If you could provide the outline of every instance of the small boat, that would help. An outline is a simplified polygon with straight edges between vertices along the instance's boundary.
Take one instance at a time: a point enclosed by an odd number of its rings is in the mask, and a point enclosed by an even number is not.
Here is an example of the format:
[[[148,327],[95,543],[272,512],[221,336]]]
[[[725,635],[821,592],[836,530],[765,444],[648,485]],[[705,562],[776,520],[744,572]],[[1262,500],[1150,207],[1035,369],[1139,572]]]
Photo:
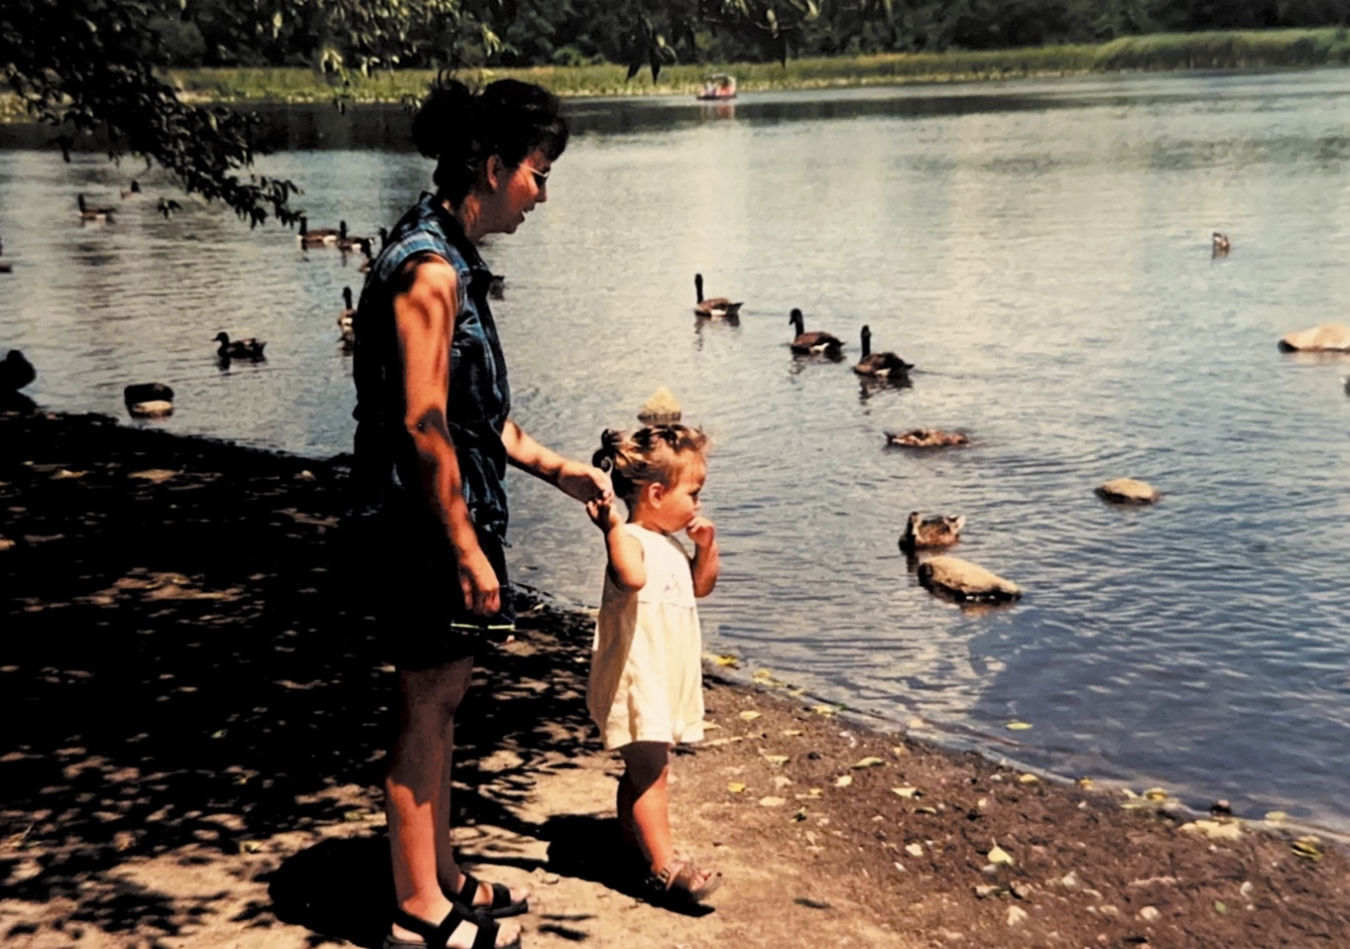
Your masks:
[[[726,74],[713,74],[706,78],[697,94],[697,100],[724,100],[736,98],[737,93],[736,81],[733,76]]]

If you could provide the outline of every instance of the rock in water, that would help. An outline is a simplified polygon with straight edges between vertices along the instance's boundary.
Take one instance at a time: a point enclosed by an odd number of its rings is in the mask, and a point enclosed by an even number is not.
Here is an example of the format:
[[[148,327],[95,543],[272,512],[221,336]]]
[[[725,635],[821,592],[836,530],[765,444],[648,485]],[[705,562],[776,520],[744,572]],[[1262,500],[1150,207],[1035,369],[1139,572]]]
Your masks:
[[[988,602],[1004,602],[1018,599],[1023,593],[1016,584],[964,559],[948,555],[939,555],[928,559],[918,566],[919,582],[932,591],[944,593],[959,601]]]
[[[638,420],[648,425],[673,424],[678,423],[682,416],[681,406],[669,389],[663,386],[654,392],[639,410]]]
[[[1157,501],[1161,495],[1158,490],[1146,482],[1129,478],[1118,478],[1106,482],[1095,489],[1096,493],[1105,500],[1113,503],[1143,505]]]
[[[1278,346],[1281,351],[1350,351],[1350,326],[1338,324],[1323,324],[1288,334],[1279,341]]]
[[[161,418],[172,414],[174,393],[171,387],[161,383],[130,384],[124,388],[124,398],[128,411],[134,418]]]

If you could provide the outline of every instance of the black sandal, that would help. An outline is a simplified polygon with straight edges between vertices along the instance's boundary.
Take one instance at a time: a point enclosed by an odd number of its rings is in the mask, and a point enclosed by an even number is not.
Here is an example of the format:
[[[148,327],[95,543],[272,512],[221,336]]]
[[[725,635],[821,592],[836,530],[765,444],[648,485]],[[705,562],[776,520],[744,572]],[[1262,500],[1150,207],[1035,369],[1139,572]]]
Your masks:
[[[524,914],[529,910],[528,899],[513,901],[508,887],[498,882],[489,883],[493,898],[489,904],[476,906],[473,902],[481,882],[466,871],[462,871],[465,881],[458,894],[449,898],[475,915],[498,919]]]
[[[460,904],[452,904],[452,908],[438,926],[413,915],[396,906],[394,910],[393,919],[398,925],[422,937],[423,943],[399,939],[390,934],[385,937],[381,949],[446,949],[448,940],[459,926],[468,921],[478,927],[471,949],[521,949],[521,941],[519,937],[510,943],[500,946],[495,945],[499,927],[492,919],[465,912]]]

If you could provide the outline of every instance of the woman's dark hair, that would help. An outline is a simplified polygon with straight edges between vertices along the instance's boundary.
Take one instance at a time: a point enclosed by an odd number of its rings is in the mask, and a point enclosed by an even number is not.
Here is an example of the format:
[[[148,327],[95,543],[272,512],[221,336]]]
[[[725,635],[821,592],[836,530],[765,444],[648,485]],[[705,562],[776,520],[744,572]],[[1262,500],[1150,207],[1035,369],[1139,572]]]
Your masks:
[[[459,80],[438,79],[415,116],[412,131],[415,144],[424,156],[438,160],[433,179],[441,194],[457,205],[472,189],[484,161],[495,154],[513,169],[534,151],[541,151],[553,162],[563,153],[570,135],[566,121],[560,114],[560,99],[540,86],[510,79],[497,80],[476,93]]]

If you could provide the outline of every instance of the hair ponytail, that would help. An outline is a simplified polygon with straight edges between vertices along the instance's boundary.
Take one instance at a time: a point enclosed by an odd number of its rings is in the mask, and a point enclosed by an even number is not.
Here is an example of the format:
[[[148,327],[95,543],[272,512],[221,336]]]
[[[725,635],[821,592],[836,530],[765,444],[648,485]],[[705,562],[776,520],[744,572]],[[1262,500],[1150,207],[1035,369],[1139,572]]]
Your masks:
[[[678,476],[681,467],[680,456],[688,451],[703,456],[709,448],[709,439],[702,430],[678,424],[648,426],[629,433],[606,429],[601,436],[601,447],[594,453],[592,464],[609,472],[616,495],[631,503],[642,484],[657,483],[669,486]]]

